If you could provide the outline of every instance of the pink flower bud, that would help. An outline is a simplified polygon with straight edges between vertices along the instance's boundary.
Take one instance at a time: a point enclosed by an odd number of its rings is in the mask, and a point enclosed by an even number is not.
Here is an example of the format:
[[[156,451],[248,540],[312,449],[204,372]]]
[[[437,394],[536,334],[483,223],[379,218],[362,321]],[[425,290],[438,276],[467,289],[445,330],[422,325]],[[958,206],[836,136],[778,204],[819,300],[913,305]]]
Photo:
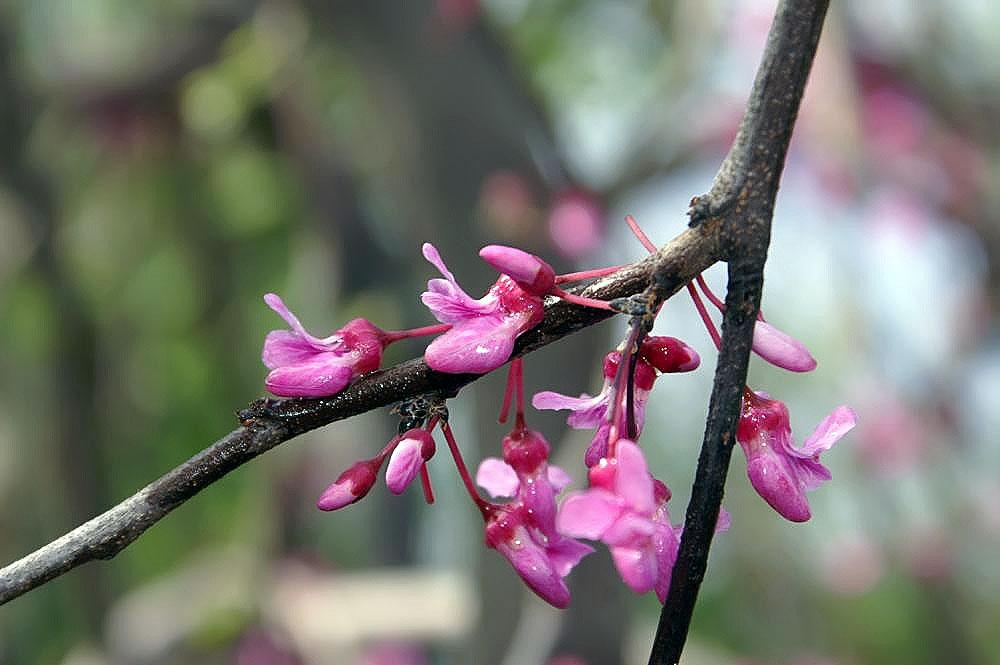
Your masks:
[[[435,448],[432,436],[424,429],[414,428],[405,433],[393,451],[386,468],[386,483],[391,492],[398,495],[404,491],[420,471],[421,466],[433,455]]]
[[[325,511],[330,511],[338,509],[356,502],[365,496],[371,489],[375,482],[378,471],[381,465],[381,459],[376,458],[358,462],[343,472],[332,485],[323,492],[317,503],[318,508]]]
[[[550,446],[541,434],[532,430],[518,428],[509,433],[503,440],[502,445],[504,461],[512,467],[518,474],[533,474],[539,466],[547,461],[550,453]]]
[[[641,357],[660,372],[667,373],[685,372],[695,370],[700,365],[700,358],[696,351],[677,338],[665,336],[651,336],[643,340],[640,351]]]
[[[759,319],[755,325],[752,348],[756,354],[771,364],[784,369],[795,372],[809,372],[816,368],[817,363],[808,350],[802,343],[771,325]]]
[[[515,248],[498,245],[490,245],[481,249],[479,253],[481,258],[501,273],[508,275],[520,286],[527,291],[536,295],[544,295],[551,290],[555,282],[555,273],[551,266],[536,256]]]

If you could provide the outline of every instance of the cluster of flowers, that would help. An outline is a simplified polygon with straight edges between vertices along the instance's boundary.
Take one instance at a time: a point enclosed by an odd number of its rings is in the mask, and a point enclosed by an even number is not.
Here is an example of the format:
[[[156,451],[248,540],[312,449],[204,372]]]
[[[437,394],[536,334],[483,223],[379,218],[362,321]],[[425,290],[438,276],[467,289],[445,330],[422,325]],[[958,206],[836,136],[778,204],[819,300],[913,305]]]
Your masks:
[[[384,464],[387,488],[399,495],[420,475],[427,502],[434,500],[426,465],[435,453],[434,429],[442,432],[466,490],[484,519],[486,544],[502,554],[531,589],[555,607],[566,607],[571,599],[564,578],[593,549],[578,538],[607,544],[623,581],[637,593],[654,591],[662,602],[666,597],[683,527],[672,524],[667,505],[672,492],[651,474],[639,442],[646,404],[656,379],[662,374],[692,371],[701,364],[698,354],[678,338],[644,335],[635,325],[626,339],[603,359],[603,386],[598,394],[573,397],[547,391],[535,394],[531,404],[537,409],[569,410],[568,425],[595,431],[585,457],[590,487],[556,498],[571,483],[567,472],[549,463],[550,447],[542,435],[526,427],[522,359],[512,360],[500,420],[504,423],[514,402],[515,424],[502,442],[502,457],[483,460],[473,481],[447,419],[447,410],[439,406],[405,418],[400,431],[377,455],[348,467],[322,495],[317,503],[322,510],[335,510],[360,500],[371,490]],[[274,293],[264,299],[292,328],[272,332],[266,338],[261,358],[270,371],[265,384],[274,395],[317,398],[338,393],[356,377],[379,368],[384,347],[398,340],[423,335],[437,335],[423,355],[430,368],[445,373],[488,373],[509,361],[516,338],[544,320],[543,297],[554,296],[580,305],[610,309],[608,303],[565,292],[558,284],[608,275],[618,266],[558,276],[542,259],[517,249],[493,245],[481,249],[480,256],[502,274],[484,297],[474,300],[461,287],[430,243],[423,245],[423,255],[443,276],[430,280],[421,300],[442,324],[403,331],[383,331],[364,319],[355,319],[325,339],[312,336]],[[841,405],[831,413],[801,447],[794,446],[785,404],[746,388],[736,437],[746,455],[748,476],[755,490],[780,514],[793,522],[810,519],[806,494],[831,476],[818,457],[856,424],[853,411]],[[752,349],[770,363],[792,371],[811,371],[817,364],[803,345],[759,318]],[[716,345],[720,337],[693,281],[687,288]],[[725,307],[699,276],[695,281],[708,300],[722,312]],[[655,248],[631,219],[627,221],[649,250]],[[716,529],[728,529],[729,515],[723,510]],[[476,484],[486,490],[497,502],[481,498]]]

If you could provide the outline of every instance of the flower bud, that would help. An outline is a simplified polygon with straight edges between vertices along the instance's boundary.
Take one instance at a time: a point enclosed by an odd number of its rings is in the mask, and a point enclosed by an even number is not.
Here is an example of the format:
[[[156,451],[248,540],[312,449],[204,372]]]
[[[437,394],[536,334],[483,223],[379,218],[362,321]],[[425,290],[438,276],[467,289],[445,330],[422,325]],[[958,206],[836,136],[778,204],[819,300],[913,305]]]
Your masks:
[[[431,434],[424,429],[416,428],[410,430],[403,435],[390,456],[386,469],[386,483],[391,492],[398,495],[404,491],[420,471],[421,466],[434,454],[435,446]]]
[[[325,511],[330,511],[338,509],[356,502],[365,496],[371,489],[374,483],[382,461],[378,458],[358,462],[343,472],[332,485],[323,492],[317,503],[318,508]]]
[[[515,248],[498,245],[489,245],[480,250],[480,257],[501,273],[508,275],[520,286],[527,291],[536,295],[544,295],[551,290],[555,282],[555,273],[551,266],[536,256]]]

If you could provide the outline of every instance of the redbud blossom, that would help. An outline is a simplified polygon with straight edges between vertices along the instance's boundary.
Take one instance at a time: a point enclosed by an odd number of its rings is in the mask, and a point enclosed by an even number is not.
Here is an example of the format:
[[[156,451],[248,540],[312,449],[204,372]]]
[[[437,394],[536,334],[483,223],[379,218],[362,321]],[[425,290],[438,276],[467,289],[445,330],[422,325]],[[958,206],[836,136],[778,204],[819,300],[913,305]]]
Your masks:
[[[544,315],[541,297],[524,289],[511,277],[503,274],[485,296],[477,300],[472,298],[461,288],[432,244],[424,243],[423,254],[445,277],[431,279],[421,299],[439,321],[453,325],[450,330],[432,341],[425,351],[425,360],[432,369],[447,373],[487,373],[499,367],[509,359],[516,337],[541,322]]]
[[[819,460],[820,454],[829,449],[856,425],[856,415],[849,407],[839,406],[821,422],[800,448],[794,447],[787,407],[783,402],[771,399],[764,393],[745,390],[742,411],[737,430],[737,439],[747,456],[747,473],[752,485],[759,495],[780,514],[790,521],[805,522],[812,516],[805,494],[831,478],[830,472]]]
[[[566,607],[571,599],[564,578],[582,558],[594,550],[590,547],[559,534],[555,525],[557,511],[556,496],[569,482],[569,476],[562,469],[548,465],[549,445],[539,432],[520,427],[514,429],[503,441],[504,461],[489,457],[481,463],[476,481],[494,496],[513,497],[507,504],[487,504],[486,543],[502,554],[531,589],[550,604],[560,608]]]
[[[354,319],[328,337],[320,339],[307,332],[296,317],[276,294],[270,293],[264,296],[265,303],[281,316],[290,326],[292,330],[276,330],[269,333],[265,340],[262,353],[262,362],[271,370],[266,379],[267,390],[276,395],[287,397],[321,397],[335,394],[345,388],[353,378],[379,368],[383,349],[383,332],[364,318]]]

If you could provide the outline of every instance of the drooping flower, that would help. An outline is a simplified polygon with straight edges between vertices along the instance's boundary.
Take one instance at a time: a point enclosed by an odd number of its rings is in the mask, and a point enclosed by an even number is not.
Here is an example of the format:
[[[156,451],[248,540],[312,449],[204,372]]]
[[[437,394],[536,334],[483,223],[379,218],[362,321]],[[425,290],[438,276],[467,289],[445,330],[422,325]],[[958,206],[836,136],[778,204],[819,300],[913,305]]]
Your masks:
[[[615,378],[621,358],[621,351],[612,351],[605,356],[603,369],[604,381],[601,391],[595,397],[585,393],[576,398],[551,391],[543,391],[535,394],[531,403],[536,409],[563,410],[571,411],[566,424],[575,429],[597,429],[585,456],[585,462],[589,468],[607,455],[607,449]],[[662,336],[651,336],[642,341],[635,373],[634,407],[637,433],[641,433],[645,418],[645,407],[658,372],[671,373],[691,371],[699,366],[700,358],[695,351],[679,339]],[[625,432],[626,410],[622,407],[619,411],[619,432]],[[625,401],[626,395],[624,389],[618,397]]]
[[[794,447],[787,407],[783,402],[771,399],[764,393],[747,389],[744,394],[741,416],[737,429],[737,439],[747,456],[747,473],[752,485],[759,495],[780,514],[790,521],[805,522],[812,516],[805,494],[831,478],[830,472],[819,460],[820,454],[829,449],[856,425],[856,415],[848,406],[839,406],[824,419],[800,447]]]
[[[666,504],[670,494],[666,486],[652,478],[640,448],[630,440],[622,439],[617,442],[617,457],[610,459],[604,458],[590,469],[590,489],[569,495],[560,507],[557,523],[559,532],[568,536],[602,541],[610,548],[613,560],[624,582],[635,592],[642,593],[655,590],[661,601],[665,600],[679,543],[679,530],[671,525]]]
[[[562,609],[568,605],[571,596],[564,579],[582,558],[593,551],[591,547],[560,534],[556,529],[556,496],[569,482],[569,476],[562,469],[548,465],[549,445],[539,433],[518,426],[505,438],[503,444],[504,460],[489,458],[483,461],[477,474],[477,482],[496,497],[514,497],[510,502],[503,504],[486,504],[486,543],[503,555],[531,589],[550,604]]]
[[[357,376],[379,368],[384,345],[383,332],[364,318],[354,319],[326,338],[318,338],[307,332],[297,318],[276,294],[269,293],[264,296],[265,303],[285,320],[292,330],[272,330],[265,339],[262,354],[262,362],[271,370],[266,379],[266,386],[271,393],[285,397],[320,397],[332,395],[342,390]]]
[[[431,342],[425,351],[425,360],[432,369],[447,373],[487,373],[501,366],[510,357],[516,337],[540,323],[544,315],[541,296],[526,289],[511,276],[502,275],[485,296],[477,300],[468,295],[458,284],[433,245],[426,242],[423,246],[423,256],[438,269],[444,278],[429,279],[427,291],[422,294],[421,299],[439,321],[453,325],[451,329]],[[514,260],[511,269],[520,277],[530,277],[531,267],[519,258]],[[538,268],[535,277],[544,272],[544,268]],[[502,259],[511,260],[507,254]]]

